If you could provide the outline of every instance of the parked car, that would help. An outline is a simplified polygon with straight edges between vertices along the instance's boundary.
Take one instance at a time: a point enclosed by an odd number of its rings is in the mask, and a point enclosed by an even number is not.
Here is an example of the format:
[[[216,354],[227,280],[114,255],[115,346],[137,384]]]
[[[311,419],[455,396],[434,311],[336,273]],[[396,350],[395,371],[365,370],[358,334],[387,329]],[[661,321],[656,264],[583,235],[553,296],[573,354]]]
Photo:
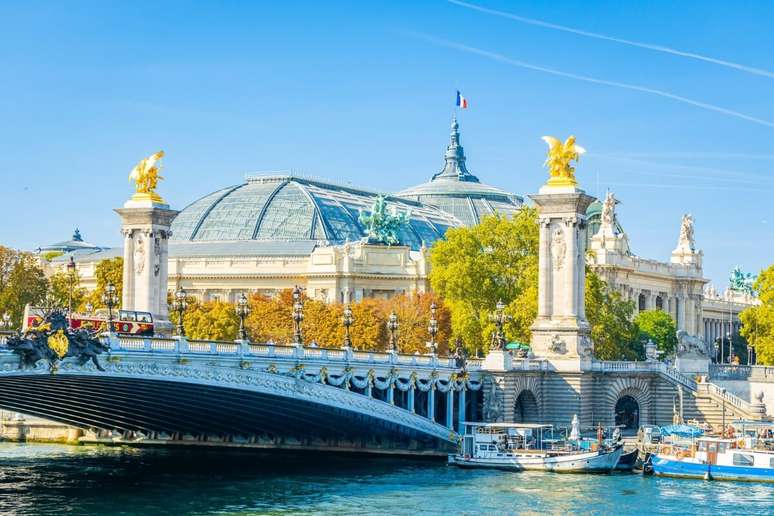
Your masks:
[[[643,425],[639,428],[637,436],[640,442],[649,444],[661,442],[662,438],[660,427],[655,425]]]

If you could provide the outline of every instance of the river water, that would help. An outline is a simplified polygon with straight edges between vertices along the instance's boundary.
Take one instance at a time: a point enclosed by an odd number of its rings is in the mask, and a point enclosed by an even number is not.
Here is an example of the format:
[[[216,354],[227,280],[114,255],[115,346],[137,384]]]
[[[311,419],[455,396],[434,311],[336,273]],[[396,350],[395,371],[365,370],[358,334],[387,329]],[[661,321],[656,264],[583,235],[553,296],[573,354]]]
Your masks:
[[[774,514],[774,485],[663,479],[630,474],[598,475],[565,475],[542,473],[514,473],[485,470],[462,470],[446,466],[443,462],[353,457],[267,455],[251,452],[1,443],[0,448],[0,513],[5,514],[238,514],[293,513],[342,514],[573,514]]]

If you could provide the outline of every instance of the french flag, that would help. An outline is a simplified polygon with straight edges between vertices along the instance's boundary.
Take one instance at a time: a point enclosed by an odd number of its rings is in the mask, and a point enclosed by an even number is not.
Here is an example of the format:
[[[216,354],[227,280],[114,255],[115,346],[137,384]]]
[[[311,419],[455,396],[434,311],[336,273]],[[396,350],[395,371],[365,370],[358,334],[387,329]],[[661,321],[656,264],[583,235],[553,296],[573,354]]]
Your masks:
[[[468,100],[464,97],[463,97],[459,91],[457,91],[456,102],[456,106],[460,108],[460,109],[464,109],[468,108]]]

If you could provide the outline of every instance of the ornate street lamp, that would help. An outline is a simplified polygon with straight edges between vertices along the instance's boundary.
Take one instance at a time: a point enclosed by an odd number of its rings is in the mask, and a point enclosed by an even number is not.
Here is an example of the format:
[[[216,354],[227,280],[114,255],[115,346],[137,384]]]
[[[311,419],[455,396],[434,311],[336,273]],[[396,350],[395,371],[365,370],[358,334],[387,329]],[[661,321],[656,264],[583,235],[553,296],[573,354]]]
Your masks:
[[[185,310],[187,309],[187,295],[184,289],[180,285],[174,294],[173,309],[178,314],[177,331],[178,335],[182,337],[185,336],[184,322],[183,322]]]
[[[247,334],[244,322],[246,317],[250,314],[250,309],[248,300],[244,292],[243,292],[238,299],[236,308],[236,312],[240,320],[239,335],[239,339],[243,341],[248,340]]]
[[[353,313],[350,305],[348,303],[344,309],[342,318],[342,322],[345,330],[344,345],[345,348],[351,348],[352,344],[350,334],[350,327],[354,321]]]
[[[503,350],[505,345],[505,338],[503,328],[505,322],[511,320],[511,316],[504,314],[504,310],[505,306],[501,299],[496,303],[496,310],[494,314],[490,314],[490,320],[496,324],[496,332],[493,341],[493,350]]]
[[[390,334],[389,341],[390,351],[394,352],[398,351],[397,346],[397,341],[396,334],[399,328],[398,318],[397,314],[393,310],[389,316],[387,324],[387,328]]]
[[[74,257],[71,255],[67,264],[69,293],[68,291],[68,313],[67,317],[68,321],[68,326],[71,326],[72,309],[73,295],[74,284],[75,278],[75,271],[76,265],[74,261]]]
[[[433,355],[435,355],[437,351],[436,336],[438,332],[438,322],[436,317],[437,307],[436,303],[434,302],[430,305],[431,316],[429,322],[428,331],[430,335],[430,341],[429,346]]]
[[[294,324],[294,343],[299,346],[303,346],[302,327],[302,322],[304,318],[303,311],[303,306],[302,291],[299,286],[295,286],[292,293],[293,302],[293,314],[292,316]]]
[[[102,300],[105,305],[108,309],[108,331],[112,333],[113,331],[113,308],[118,304],[117,293],[117,288],[109,281],[105,288],[105,290],[102,296]]]

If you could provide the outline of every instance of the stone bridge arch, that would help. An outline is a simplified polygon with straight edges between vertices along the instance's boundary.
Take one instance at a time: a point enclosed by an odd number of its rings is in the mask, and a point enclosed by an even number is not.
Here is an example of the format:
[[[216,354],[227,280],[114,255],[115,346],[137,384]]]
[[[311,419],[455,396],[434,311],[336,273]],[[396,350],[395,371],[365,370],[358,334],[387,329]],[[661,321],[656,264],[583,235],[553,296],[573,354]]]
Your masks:
[[[542,383],[540,378],[536,376],[521,376],[516,378],[513,388],[514,397],[512,417],[514,422],[521,423],[541,423],[543,413],[542,406]]]
[[[642,377],[619,377],[612,381],[605,390],[602,411],[602,421],[608,425],[616,424],[616,410],[631,410],[632,402],[636,403],[638,425],[646,424],[651,422],[651,408],[652,394],[649,379]]]

